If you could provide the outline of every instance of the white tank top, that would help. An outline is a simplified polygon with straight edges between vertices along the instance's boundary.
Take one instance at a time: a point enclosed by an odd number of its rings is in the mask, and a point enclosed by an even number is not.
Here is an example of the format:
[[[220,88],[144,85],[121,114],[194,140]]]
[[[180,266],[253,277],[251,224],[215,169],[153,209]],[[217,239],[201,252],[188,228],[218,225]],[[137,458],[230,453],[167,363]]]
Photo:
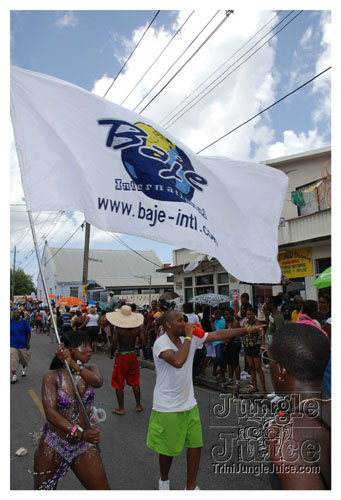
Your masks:
[[[89,319],[89,320],[87,324],[86,323],[86,327],[98,327],[98,322],[99,316],[98,314],[92,315],[94,314],[89,314],[87,315]]]

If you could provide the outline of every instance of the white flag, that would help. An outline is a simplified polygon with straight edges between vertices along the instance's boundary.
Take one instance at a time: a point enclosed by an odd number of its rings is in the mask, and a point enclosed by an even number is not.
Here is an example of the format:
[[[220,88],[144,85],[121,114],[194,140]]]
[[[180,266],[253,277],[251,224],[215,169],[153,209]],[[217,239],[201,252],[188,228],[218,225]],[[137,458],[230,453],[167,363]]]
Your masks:
[[[36,211],[53,210],[81,211],[88,222],[101,229],[144,237],[215,256],[225,269],[240,280],[261,283],[280,282],[281,272],[277,261],[278,243],[278,225],[287,188],[287,176],[280,171],[262,164],[234,161],[227,158],[198,156],[183,144],[147,118],[108,101],[70,83],[46,75],[15,67],[11,68],[11,114],[25,197],[28,210]]]

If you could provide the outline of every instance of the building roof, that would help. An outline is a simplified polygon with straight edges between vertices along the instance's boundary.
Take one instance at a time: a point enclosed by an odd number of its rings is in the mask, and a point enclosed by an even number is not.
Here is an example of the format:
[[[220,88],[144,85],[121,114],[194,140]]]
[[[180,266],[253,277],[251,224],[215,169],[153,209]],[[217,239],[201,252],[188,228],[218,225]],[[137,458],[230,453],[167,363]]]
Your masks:
[[[278,158],[270,159],[261,162],[259,162],[264,164],[273,166],[278,165],[282,163],[285,163],[310,157],[318,156],[323,155],[326,153],[330,153],[331,151],[331,146],[327,146],[327,147],[320,148],[312,150],[302,152],[290,155],[284,156]]]
[[[135,276],[147,276],[151,275],[151,286],[162,285],[167,285],[167,278],[156,273],[156,269],[163,266],[158,256],[153,250],[139,251],[139,255],[129,250],[111,250],[89,249],[88,276],[88,281],[93,281],[106,288],[115,287],[140,287],[147,289],[149,285],[147,281]],[[59,283],[82,283],[84,249],[66,248],[59,249],[50,247],[46,245],[44,251],[44,255],[43,264],[53,257],[47,265],[51,265],[52,272]],[[150,261],[145,260],[144,257]]]

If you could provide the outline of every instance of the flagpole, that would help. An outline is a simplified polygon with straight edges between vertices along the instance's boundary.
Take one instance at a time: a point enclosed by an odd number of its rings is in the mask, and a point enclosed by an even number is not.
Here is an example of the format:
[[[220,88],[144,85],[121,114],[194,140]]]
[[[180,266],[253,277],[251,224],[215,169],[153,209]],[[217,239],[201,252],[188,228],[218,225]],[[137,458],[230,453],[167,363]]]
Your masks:
[[[43,269],[39,252],[33,220],[32,215],[30,210],[27,210],[28,215],[35,249],[39,268],[40,273],[44,290],[51,316],[58,344],[62,343],[61,342],[57,326],[52,307],[50,299],[48,295],[47,287],[43,271]],[[88,428],[91,429],[91,424],[89,418],[87,414],[80,395],[74,380],[72,376],[71,370],[66,359],[64,363],[67,372],[69,375],[74,391],[79,403],[80,408],[84,415]],[[98,452],[100,449],[97,444]]]

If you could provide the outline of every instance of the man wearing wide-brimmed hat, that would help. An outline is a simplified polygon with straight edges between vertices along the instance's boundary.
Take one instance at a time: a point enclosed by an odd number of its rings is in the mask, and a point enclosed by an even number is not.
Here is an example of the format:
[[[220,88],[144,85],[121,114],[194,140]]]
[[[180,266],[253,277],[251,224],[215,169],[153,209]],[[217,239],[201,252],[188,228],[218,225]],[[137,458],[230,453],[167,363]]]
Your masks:
[[[112,377],[112,387],[115,388],[119,407],[111,412],[118,415],[125,415],[124,400],[124,392],[125,381],[132,387],[136,401],[136,411],[139,412],[143,410],[140,400],[140,388],[139,381],[140,375],[135,346],[136,337],[139,336],[142,345],[145,345],[145,340],[144,329],[140,327],[143,325],[144,318],[142,314],[132,312],[131,306],[123,305],[119,311],[106,313],[106,317],[111,324],[115,326],[113,333],[112,344],[113,351],[118,350],[115,359]]]

